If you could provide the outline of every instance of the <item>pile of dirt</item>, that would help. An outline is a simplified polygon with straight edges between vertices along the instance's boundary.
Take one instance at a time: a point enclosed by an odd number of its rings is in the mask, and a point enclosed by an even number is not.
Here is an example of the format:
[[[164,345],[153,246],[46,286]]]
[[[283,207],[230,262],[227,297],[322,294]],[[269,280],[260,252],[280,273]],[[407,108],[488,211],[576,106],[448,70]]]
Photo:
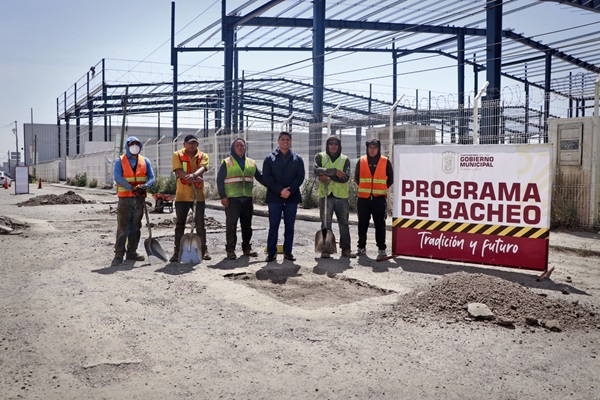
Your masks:
[[[174,219],[167,219],[159,221],[156,224],[156,226],[165,228],[170,227],[174,227],[176,224],[176,220]],[[154,225],[153,223],[152,225]]]
[[[78,204],[82,204],[93,203],[93,201],[89,201],[72,191],[69,191],[61,195],[55,195],[53,194],[37,196],[26,201],[17,204],[19,207],[24,206],[57,205]]]
[[[212,217],[205,217],[205,227],[208,231],[209,229],[214,230],[225,229],[225,225],[222,224],[214,218]]]
[[[570,302],[560,299],[550,299],[545,295],[535,292],[516,283],[499,278],[482,274],[470,274],[462,271],[445,276],[430,286],[403,296],[394,307],[394,314],[408,321],[413,321],[421,315],[435,316],[457,321],[472,321],[467,312],[468,303],[483,303],[492,311],[495,317],[491,322],[506,326],[542,326],[550,329],[549,321],[553,321],[558,330],[586,328],[600,329],[600,313],[596,310],[588,310],[576,301]]]
[[[225,229],[225,225],[224,225],[212,217],[205,217],[205,229],[208,230],[220,230]],[[187,224],[191,224],[192,222],[192,214],[191,211],[188,215],[187,220]]]
[[[214,218],[212,217],[205,217],[205,230],[220,230],[225,229],[225,226]],[[174,227],[176,224],[176,218],[171,219],[165,219],[160,221],[156,223],[156,226],[165,228],[168,227]],[[192,219],[191,213],[188,214],[187,223],[189,225],[191,225]]]

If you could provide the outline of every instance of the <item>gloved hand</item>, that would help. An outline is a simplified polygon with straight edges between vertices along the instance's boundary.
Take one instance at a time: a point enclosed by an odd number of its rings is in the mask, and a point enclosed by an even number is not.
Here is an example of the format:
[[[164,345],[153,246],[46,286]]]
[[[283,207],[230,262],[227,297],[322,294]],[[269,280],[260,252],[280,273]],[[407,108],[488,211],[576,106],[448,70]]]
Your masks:
[[[133,188],[132,193],[133,191],[134,195],[140,197],[145,198],[146,196],[148,186],[146,185],[137,185],[137,186]]]

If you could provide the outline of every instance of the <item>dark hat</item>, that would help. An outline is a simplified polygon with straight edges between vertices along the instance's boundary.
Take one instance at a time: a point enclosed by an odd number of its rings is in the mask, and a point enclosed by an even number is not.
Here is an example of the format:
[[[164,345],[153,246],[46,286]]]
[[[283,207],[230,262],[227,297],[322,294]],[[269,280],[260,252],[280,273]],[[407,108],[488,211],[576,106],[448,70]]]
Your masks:
[[[194,142],[199,143],[197,136],[192,134],[190,134],[185,137],[184,142],[187,143]]]
[[[329,136],[326,142],[327,143],[334,141],[338,142],[338,144],[341,144],[341,140],[339,136],[334,134],[333,134]]]
[[[368,147],[370,145],[377,145],[375,146],[380,147],[380,140],[375,138],[373,138],[366,141],[366,146]]]
[[[291,137],[291,133],[284,131],[283,131],[279,134],[278,138],[280,138],[284,135],[287,135],[291,140],[292,135]]]

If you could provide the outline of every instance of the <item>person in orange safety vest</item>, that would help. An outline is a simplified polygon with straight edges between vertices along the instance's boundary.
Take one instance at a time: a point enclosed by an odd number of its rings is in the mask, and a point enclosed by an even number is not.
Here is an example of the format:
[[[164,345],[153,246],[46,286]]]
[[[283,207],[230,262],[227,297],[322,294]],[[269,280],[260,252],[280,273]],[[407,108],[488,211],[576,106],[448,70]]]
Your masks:
[[[205,199],[203,175],[209,168],[209,158],[207,153],[203,152],[198,149],[199,143],[198,139],[194,134],[189,134],[184,139],[183,148],[173,153],[172,160],[172,168],[177,178],[175,205],[176,221],[174,247],[174,253],[169,262],[179,262],[179,251],[180,243],[184,233],[187,216],[193,205],[194,196],[194,192],[197,188],[197,201],[195,213],[195,228],[202,244],[201,249],[203,261],[212,259],[207,249],[205,222]]]
[[[129,261],[144,261],[144,256],[137,254],[137,248],[140,240],[143,212],[143,208],[147,190],[155,181],[153,170],[149,159],[139,155],[142,145],[138,138],[131,136],[126,141],[126,152],[116,160],[114,168],[114,179],[117,184],[118,205],[117,210],[117,228],[114,258],[110,266],[117,266],[123,263],[124,256]]]
[[[387,197],[388,189],[393,183],[393,169],[390,160],[380,153],[381,145],[379,139],[371,139],[366,142],[367,154],[361,157],[355,168],[355,181],[358,185],[357,213],[358,217],[358,233],[357,256],[366,255],[366,238],[371,216],[374,222],[376,243],[378,250],[377,260],[386,258],[386,230],[385,221],[387,213]]]

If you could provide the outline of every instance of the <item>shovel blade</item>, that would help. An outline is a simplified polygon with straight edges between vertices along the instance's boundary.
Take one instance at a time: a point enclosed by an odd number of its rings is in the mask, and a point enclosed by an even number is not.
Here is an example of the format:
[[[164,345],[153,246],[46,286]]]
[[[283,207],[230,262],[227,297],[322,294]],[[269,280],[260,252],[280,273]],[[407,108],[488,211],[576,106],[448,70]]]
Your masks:
[[[180,263],[189,263],[198,264],[202,258],[201,253],[202,244],[199,236],[195,234],[189,233],[183,235],[180,243],[179,260]]]
[[[333,254],[337,253],[337,249],[335,237],[332,231],[327,229],[322,229],[316,232],[315,239],[315,253],[326,253]]]
[[[155,239],[148,238],[144,241],[144,245],[147,255],[150,256],[154,256],[158,258],[163,261],[167,261],[167,257],[164,251],[160,245]]]

